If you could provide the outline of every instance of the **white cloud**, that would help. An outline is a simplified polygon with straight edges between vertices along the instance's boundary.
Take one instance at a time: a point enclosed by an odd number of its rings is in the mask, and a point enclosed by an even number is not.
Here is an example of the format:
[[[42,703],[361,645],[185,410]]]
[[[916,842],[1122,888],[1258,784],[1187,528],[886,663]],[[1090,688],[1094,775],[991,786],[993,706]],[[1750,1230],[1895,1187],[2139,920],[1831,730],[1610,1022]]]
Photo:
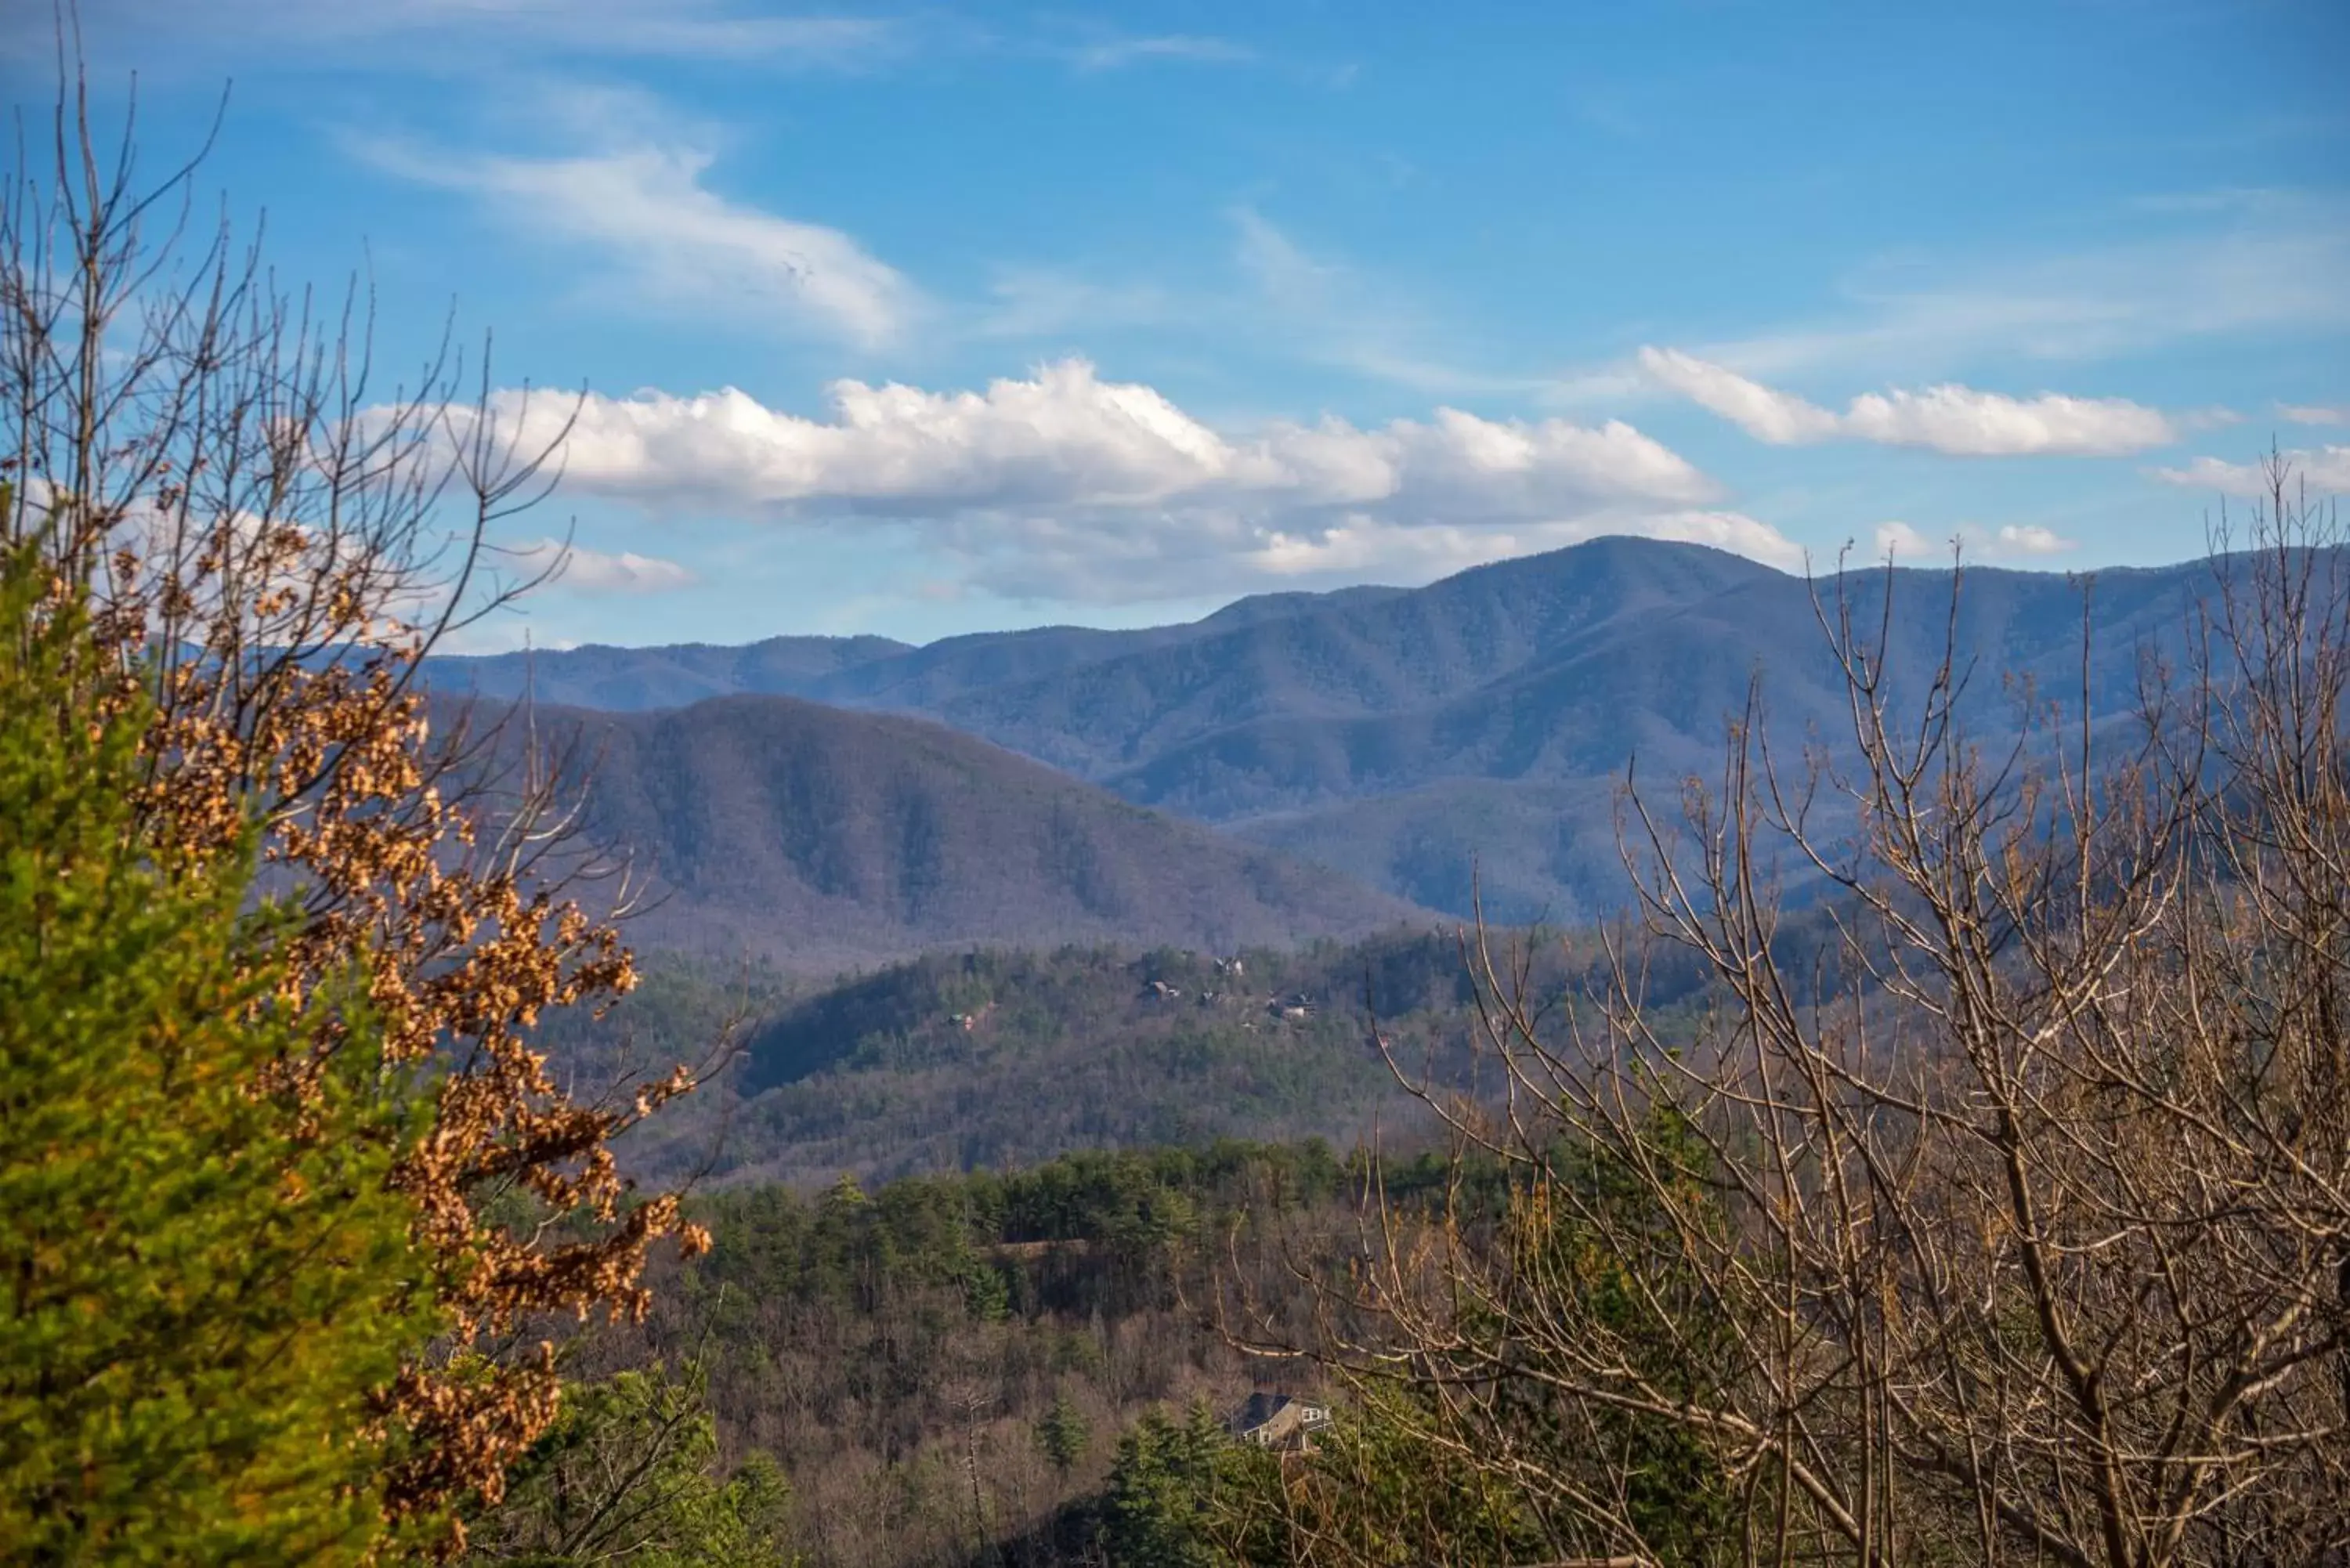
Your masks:
[[[359,144],[363,156],[390,173],[473,195],[499,220],[538,240],[575,243],[599,251],[617,271],[609,281],[616,298],[698,317],[716,317],[762,330],[812,328],[872,346],[899,337],[922,307],[910,282],[838,230],[784,217],[729,201],[703,184],[713,157],[697,146],[654,142],[551,158],[452,155],[379,140]]]
[[[2082,399],[2051,393],[2022,400],[1952,384],[1856,395],[1841,415],[1677,349],[1642,348],[1640,365],[1658,382],[1738,424],[1759,440],[1774,444],[1803,444],[1842,438],[1971,456],[2127,454],[2170,443],[2178,438],[2175,423],[2162,412],[2122,399]]]
[[[1947,558],[1950,553],[1950,541],[1936,542],[1907,522],[1894,520],[1879,524],[1875,530],[1875,556],[1880,559],[1887,557],[1915,561],[1919,558],[1939,555]]]
[[[2077,547],[2077,542],[2064,537],[2043,526],[2033,524],[2009,524],[2001,526],[1995,536],[1998,545],[2006,552],[2027,556],[2044,556],[2064,553]]]
[[[2300,424],[2322,426],[2350,425],[2350,407],[2297,405],[2279,403],[2276,407],[2277,415],[2288,421]]]
[[[1960,559],[1989,560],[2043,557],[2077,549],[2077,542],[2040,524],[2005,524],[1992,531],[1964,524],[1938,537],[1901,520],[1880,523],[1874,532],[1874,555],[1880,559],[1890,557],[1903,564],[1917,566],[1948,566],[1955,554]]]
[[[2269,494],[2270,485],[2266,462],[2233,462],[2201,455],[2183,468],[2156,469],[2157,477],[2174,484],[2238,496],[2259,497]],[[2278,454],[2289,469],[2289,483],[2319,495],[2350,494],[2350,445],[2330,444],[2312,450],[2293,450]]]
[[[566,459],[568,478],[594,489],[653,495],[682,489],[706,499],[769,507],[824,500],[855,503],[859,510],[914,514],[943,506],[987,508],[1032,503],[1136,508],[1181,500],[1268,495],[1297,506],[1378,505],[1470,522],[1537,515],[1551,504],[1626,500],[1690,504],[1712,498],[1717,487],[1679,455],[1620,421],[1592,428],[1560,420],[1494,421],[1443,408],[1424,423],[1403,419],[1368,431],[1331,418],[1315,425],[1274,424],[1254,437],[1233,441],[1207,427],[1149,386],[1102,380],[1083,359],[1044,366],[1029,379],[997,379],[983,392],[933,392],[900,384],[834,383],[830,421],[778,413],[735,389],[683,398],[651,390],[624,400],[590,396],[579,406]],[[572,407],[540,397],[525,413],[517,393],[496,405],[525,446],[540,421],[550,437]]]
[[[522,576],[535,577],[546,573],[549,584],[580,593],[643,595],[668,592],[691,586],[697,580],[694,573],[678,562],[627,552],[605,553],[552,539],[543,539],[523,545],[508,547],[504,552]]]
[[[1774,444],[1793,444],[1825,440],[1845,432],[1839,417],[1793,394],[1770,389],[1723,368],[1675,349],[1641,348],[1640,364],[1658,382],[1737,424],[1760,440]]]
[[[2023,400],[1945,384],[1917,392],[1899,389],[1855,397],[1841,421],[1846,433],[1883,444],[1922,447],[1950,454],[1984,456],[2039,454],[2120,455],[2169,443],[2178,438],[2170,421],[2160,411],[2121,399],[2089,400],[2049,393]]]
[[[566,483],[668,515],[692,512],[822,525],[858,519],[905,528],[959,565],[972,585],[1013,597],[1143,600],[1244,587],[1254,582],[1438,570],[1615,532],[1700,540],[1789,565],[1800,553],[1767,524],[1708,507],[1720,488],[1683,458],[1629,425],[1487,420],[1450,409],[1365,430],[1334,418],[1228,434],[1201,422],[1149,386],[1103,380],[1086,361],[1066,360],[977,391],[937,392],[899,384],[834,383],[828,417],[815,420],[771,409],[736,389],[684,397],[654,390],[580,403],[563,456]],[[492,400],[501,439],[529,448],[554,436],[573,406],[503,393]]]

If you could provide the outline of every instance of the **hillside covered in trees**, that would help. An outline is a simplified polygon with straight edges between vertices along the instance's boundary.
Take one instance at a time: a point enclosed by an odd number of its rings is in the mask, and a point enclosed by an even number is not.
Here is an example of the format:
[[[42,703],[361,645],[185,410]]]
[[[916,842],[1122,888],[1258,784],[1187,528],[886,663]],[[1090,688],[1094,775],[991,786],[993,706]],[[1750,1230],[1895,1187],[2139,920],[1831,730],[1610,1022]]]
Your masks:
[[[782,696],[930,717],[1133,801],[1309,860],[1392,897],[1466,919],[1478,896],[1488,917],[1508,923],[1590,921],[1623,907],[1614,796],[1631,758],[1659,780],[1709,765],[1758,674],[1781,731],[1843,748],[1842,679],[1820,635],[1825,602],[1890,634],[1882,652],[1895,690],[1922,691],[1951,635],[1985,667],[1963,694],[1966,721],[1983,737],[2021,734],[2027,691],[2085,692],[2102,711],[2127,700],[2147,657],[2177,660],[2216,584],[2208,563],[2099,573],[2093,586],[2054,572],[1970,568],[1954,616],[1885,614],[1888,604],[1952,606],[1950,570],[1867,568],[1818,582],[1699,545],[1606,538],[1471,569],[1419,589],[1254,597],[1194,624],[1124,632],[1059,628],[958,638],[918,649],[862,639],[790,639],[747,648],[588,649],[436,661],[425,673],[441,689],[562,701],[622,711],[693,703],[716,691],[743,693],[701,717],[614,721],[624,735],[658,725],[665,767],[723,772],[735,749],[712,732],[732,723],[755,735],[810,720]],[[762,812],[732,817],[754,844],[802,831]],[[627,828],[668,849],[677,830],[639,812]],[[855,753],[851,720],[803,741]],[[620,792],[636,792],[634,744],[621,742]],[[808,919],[792,929],[821,947],[823,922]],[[2086,668],[2079,658],[2084,624],[2095,630]],[[818,799],[806,832],[829,822]]]
[[[1358,1231],[1360,1196],[1374,1185],[1395,1204],[1428,1209],[1451,1180],[1443,1159],[1426,1155],[1378,1168],[1319,1141],[1268,1145],[1225,1140],[1193,1147],[1080,1153],[1011,1171],[907,1179],[870,1187],[845,1176],[815,1191],[755,1183],[707,1196],[694,1207],[713,1239],[707,1257],[663,1274],[645,1324],[588,1333],[565,1350],[583,1378],[650,1366],[710,1413],[725,1465],[765,1455],[792,1480],[785,1538],[811,1562],[847,1567],[1174,1562],[1207,1547],[1187,1490],[1234,1448],[1226,1423],[1254,1388],[1311,1394],[1321,1379],[1295,1363],[1238,1352],[1210,1323],[1212,1296],[1235,1262],[1303,1322],[1307,1300],[1284,1281],[1290,1265],[1326,1266]],[[1505,1180],[1497,1170],[1481,1178],[1491,1203]]]
[[[625,865],[635,884],[632,941],[723,960],[749,955],[816,976],[943,947],[1113,941],[1224,949],[1345,937],[1432,919],[1426,912],[1332,871],[1151,810],[932,722],[846,711],[781,697],[742,697],[648,713],[441,709],[447,726],[494,732],[474,766],[492,784],[528,772],[527,752],[555,766],[554,785],[581,800],[580,837]]]
[[[821,1184],[846,1171],[862,1179],[1024,1166],[1076,1150],[1322,1137],[1348,1147],[1378,1127],[1421,1134],[1429,1118],[1407,1082],[1471,1096],[1504,1085],[1479,1068],[1472,949],[1465,933],[1442,931],[1221,954],[1178,949],[980,950],[931,955],[827,984],[793,983],[772,971],[669,958],[649,960],[642,986],[602,1018],[559,1014],[541,1028],[539,1044],[583,1078],[620,1072],[627,1063],[673,1060],[721,1036],[734,1043],[731,1064],[693,1100],[633,1131],[618,1146],[633,1168],[651,1176]],[[1555,994],[1600,982],[1600,935],[1489,931],[1483,945],[1501,968]],[[1659,1027],[1693,1031],[1711,982],[1696,966],[1664,958],[1652,968],[1647,995]],[[1791,954],[1817,947],[1823,920],[1794,921],[1783,944]]]

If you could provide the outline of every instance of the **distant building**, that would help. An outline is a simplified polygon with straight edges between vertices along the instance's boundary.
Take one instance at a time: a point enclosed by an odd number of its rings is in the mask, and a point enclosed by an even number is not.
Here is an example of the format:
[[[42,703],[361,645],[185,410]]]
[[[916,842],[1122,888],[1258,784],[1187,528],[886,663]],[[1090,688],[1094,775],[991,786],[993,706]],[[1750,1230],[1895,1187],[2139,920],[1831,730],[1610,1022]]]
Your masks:
[[[1305,1451],[1311,1449],[1311,1434],[1328,1426],[1331,1417],[1328,1407],[1274,1391],[1259,1390],[1227,1420],[1227,1428],[1236,1440],[1274,1449]]]

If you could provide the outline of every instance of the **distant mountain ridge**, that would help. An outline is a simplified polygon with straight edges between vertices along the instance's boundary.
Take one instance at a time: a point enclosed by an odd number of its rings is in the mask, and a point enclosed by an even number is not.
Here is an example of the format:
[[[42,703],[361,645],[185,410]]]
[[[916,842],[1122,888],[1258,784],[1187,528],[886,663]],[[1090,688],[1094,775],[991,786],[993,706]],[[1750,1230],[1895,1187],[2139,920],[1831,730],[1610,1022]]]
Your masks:
[[[635,714],[538,707],[531,726],[546,754],[569,758],[570,784],[585,785],[587,840],[626,850],[653,897],[626,932],[639,946],[759,956],[802,973],[826,973],[946,947],[1119,941],[1222,950],[1429,924],[1430,913],[1316,866],[1157,813],[937,723],[904,716],[856,712],[787,698],[749,695]]]
[[[1194,623],[1124,631],[1075,627],[1050,627],[954,637],[919,646],[879,637],[779,636],[747,645],[677,644],[639,649],[598,644],[488,655],[442,655],[427,660],[427,683],[442,692],[516,701],[526,694],[549,704],[619,711],[680,707],[717,696],[760,694],[794,696],[841,705],[920,711],[970,690],[1036,677],[1117,656],[1329,607],[1373,603],[1408,590],[1366,586],[1322,593],[1274,593],[1241,599]]]
[[[1582,919],[1622,903],[1613,798],[1630,759],[1669,794],[1682,775],[1717,767],[1727,725],[1759,676],[1770,731],[1790,756],[1808,735],[1834,741],[1849,725],[1843,688],[1820,622],[1841,594],[1856,628],[1887,633],[1886,670],[1896,693],[1922,692],[1951,634],[1977,669],[1962,712],[1986,739],[2015,732],[2019,678],[2043,692],[2079,693],[2084,618],[2098,633],[2089,695],[2108,711],[2128,700],[2147,650],[2177,650],[2195,604],[2213,588],[2211,563],[2071,575],[1969,567],[1953,608],[1950,572],[1874,567],[1818,583],[1701,545],[1613,537],[1471,569],[1423,588],[1262,597],[1186,626],[1118,632],[1061,628],[953,639],[917,649],[870,639],[785,639],[743,649],[584,649],[536,656],[537,690],[623,708],[698,680],[760,680],[828,704],[918,712],[1147,804],[1303,855],[1422,906],[1468,913],[1472,864],[1487,913],[1503,920]],[[442,685],[511,683],[516,665],[446,659],[428,671]]]

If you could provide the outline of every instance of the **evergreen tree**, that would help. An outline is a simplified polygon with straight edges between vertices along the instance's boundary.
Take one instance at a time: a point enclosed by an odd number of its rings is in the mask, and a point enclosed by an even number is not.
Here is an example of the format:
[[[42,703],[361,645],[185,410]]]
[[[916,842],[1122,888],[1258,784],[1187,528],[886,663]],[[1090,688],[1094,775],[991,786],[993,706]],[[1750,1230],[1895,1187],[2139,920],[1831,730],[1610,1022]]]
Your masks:
[[[1090,1440],[1090,1430],[1081,1412],[1065,1389],[1060,1391],[1036,1428],[1039,1448],[1057,1472],[1065,1476],[1083,1459]]]
[[[1202,1407],[1180,1421],[1159,1411],[1149,1412],[1123,1438],[1107,1496],[1106,1537],[1111,1562],[1121,1564],[1159,1563],[1170,1568],[1211,1568],[1218,1562],[1208,1537],[1208,1512],[1212,1503],[1215,1433]]]
[[[317,1563],[356,1560],[383,1539],[380,1477],[391,1449],[370,1402],[432,1330],[420,1305],[409,1206],[385,1185],[399,1132],[370,1085],[353,1078],[365,1050],[317,1064],[299,1107],[262,1087],[265,1068],[307,1064],[296,1022],[273,1002],[278,974],[249,961],[255,916],[240,914],[254,868],[249,836],[237,853],[159,857],[137,840],[130,801],[147,694],[98,656],[80,599],[33,544],[0,562],[0,1541],[17,1563]],[[347,991],[324,999],[362,1039],[369,1024]]]
[[[1281,1490],[1279,1459],[1263,1450],[1233,1441],[1207,1403],[1196,1401],[1180,1419],[1159,1410],[1147,1414],[1124,1436],[1106,1495],[1104,1541],[1111,1563],[1123,1568],[1208,1568],[1293,1561],[1276,1504]]]
[[[643,1568],[770,1568],[788,1562],[784,1541],[790,1490],[771,1456],[754,1451],[730,1476],[718,1473],[716,1423],[707,1403],[706,1370],[698,1361],[673,1372],[664,1363],[618,1374],[607,1381],[569,1386],[558,1421],[511,1471],[505,1497],[471,1522],[472,1560],[559,1568],[619,1562]]]

